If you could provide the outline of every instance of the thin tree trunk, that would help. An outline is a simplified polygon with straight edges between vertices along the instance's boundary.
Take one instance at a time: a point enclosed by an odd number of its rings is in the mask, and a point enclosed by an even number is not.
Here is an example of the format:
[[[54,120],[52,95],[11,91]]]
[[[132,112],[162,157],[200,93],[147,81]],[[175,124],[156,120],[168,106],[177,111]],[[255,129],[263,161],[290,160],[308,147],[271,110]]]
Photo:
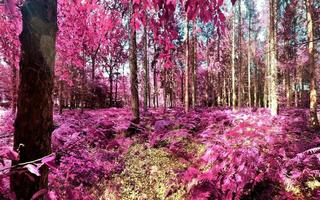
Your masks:
[[[182,71],[181,76],[181,103],[183,106],[184,102],[184,75]]]
[[[92,63],[91,74],[92,83],[95,83],[95,68],[96,58],[100,48],[101,44],[99,41],[99,44],[97,48],[94,53],[95,54],[91,56]]]
[[[242,82],[240,81],[242,77],[242,22],[241,5],[241,0],[238,0],[238,7],[239,17],[238,32],[239,48],[238,52],[239,56],[238,67],[238,101],[238,108],[241,108],[242,106]]]
[[[315,57],[314,37],[314,18],[311,0],[305,0],[307,12],[307,25],[308,45],[309,61],[310,81],[310,121],[313,128],[319,128],[319,123],[317,115],[317,85],[315,67],[315,60],[314,55]]]
[[[299,81],[298,80],[298,75],[297,70],[299,69],[295,68],[294,73],[294,90],[295,88],[294,93],[294,99],[295,97],[294,101],[296,109],[298,106],[298,99],[299,97],[298,94],[299,96],[298,91],[298,87],[297,89]]]
[[[232,59],[231,57],[232,61],[231,71],[232,75],[232,106],[234,112],[236,109],[236,92],[235,77],[235,12],[236,14],[235,9],[234,7],[234,13],[232,27]]]
[[[21,77],[19,88],[17,114],[15,122],[14,143],[14,150],[20,148],[20,161],[13,161],[13,165],[35,160],[50,154],[51,152],[51,136],[53,129],[53,103],[52,99],[55,56],[55,51],[56,34],[58,29],[57,24],[57,0],[30,0],[23,3],[21,10],[22,14],[23,28],[20,35],[21,49],[20,71]],[[30,199],[39,189],[48,189],[48,169],[45,165],[40,168],[40,176],[35,176],[28,172],[22,173],[16,169],[11,169],[11,188],[18,200],[25,199]],[[33,19],[37,19],[38,23],[34,23]],[[34,180],[31,180],[29,176],[33,176]]]
[[[147,30],[147,26],[148,25],[144,26],[144,30],[143,43],[144,47],[143,45],[144,56],[143,60],[144,70],[144,111],[147,111],[148,109],[149,85],[149,77],[148,60],[148,55],[147,50],[148,46]]]
[[[126,99],[127,94],[126,96],[126,91],[125,76],[125,67],[123,64],[123,75],[122,79],[123,93],[124,100],[127,104],[127,97]]]
[[[254,92],[254,105],[255,107],[259,107],[258,104],[259,100],[258,99],[258,86],[259,84],[257,83],[258,77],[257,79],[258,74],[257,72],[258,68],[257,70],[257,65],[255,65],[254,70],[253,84]]]
[[[167,106],[167,71],[164,67],[164,76],[163,83],[164,81],[163,86],[163,90],[164,104],[164,112],[166,112]]]
[[[227,95],[226,88],[226,83],[225,72],[222,74],[223,78],[223,87],[222,91],[223,91],[222,97],[222,101],[223,105],[221,105],[225,107],[226,105],[226,100],[227,96],[226,93]]]
[[[191,85],[192,93],[192,108],[194,109],[196,106],[196,61],[196,37],[195,26],[195,22],[193,22],[193,26],[192,43],[191,51],[192,57],[192,62],[191,60],[192,67],[191,65],[192,71],[192,81]]]
[[[247,51],[248,57],[248,66],[247,68],[248,72],[247,70],[248,76],[248,106],[251,107],[252,105],[251,87],[251,14],[249,13],[250,17],[249,15],[249,20],[248,37],[248,53]]]
[[[83,69],[80,69],[81,83],[80,99],[79,105],[80,103],[81,107],[81,113],[85,112],[84,111],[85,103],[84,99],[86,98],[84,96],[85,92],[85,63],[84,61]]]
[[[64,103],[62,102],[64,102],[63,97],[63,90],[64,90],[63,86],[63,82],[61,79],[59,82],[59,114],[61,115],[63,112]]]
[[[291,99],[292,95],[291,86],[290,71],[288,68],[286,71],[285,77],[286,75],[286,95],[287,103],[287,107],[291,107]]]
[[[206,106],[210,107],[209,106],[209,101],[210,85],[209,87],[210,83],[210,72],[209,74],[210,68],[210,62],[209,51],[209,47],[208,43],[209,39],[207,39],[206,44],[207,48],[206,57],[207,65],[206,80],[206,87],[205,96]]]
[[[115,100],[116,106],[118,106],[117,102],[118,96],[118,78],[119,74],[118,69],[116,74],[115,89]]]
[[[109,71],[109,82],[110,90],[109,103],[110,107],[113,107],[113,66],[110,66]]]
[[[157,78],[157,74],[156,65],[154,65],[153,68],[153,74],[154,90],[154,107],[157,108],[158,106],[158,91]]]
[[[186,23],[185,28],[186,32],[185,51],[186,55],[185,60],[185,92],[184,96],[185,104],[185,112],[188,113],[189,111],[189,26],[189,21],[186,13]]]

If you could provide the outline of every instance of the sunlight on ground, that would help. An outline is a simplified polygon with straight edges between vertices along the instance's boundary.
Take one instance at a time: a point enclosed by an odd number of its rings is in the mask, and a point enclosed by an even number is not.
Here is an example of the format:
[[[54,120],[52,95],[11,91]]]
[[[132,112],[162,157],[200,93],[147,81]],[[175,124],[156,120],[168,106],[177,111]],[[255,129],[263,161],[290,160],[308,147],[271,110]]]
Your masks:
[[[8,111],[2,108],[0,108],[0,118],[2,118],[5,114],[5,113]]]

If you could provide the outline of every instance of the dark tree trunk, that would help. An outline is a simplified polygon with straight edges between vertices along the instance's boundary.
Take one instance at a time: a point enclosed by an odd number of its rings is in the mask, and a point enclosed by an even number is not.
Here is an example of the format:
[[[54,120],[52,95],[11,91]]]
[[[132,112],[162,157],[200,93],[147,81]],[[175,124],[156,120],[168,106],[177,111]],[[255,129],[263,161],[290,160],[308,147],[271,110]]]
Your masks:
[[[159,107],[158,102],[158,93],[157,78],[157,74],[156,65],[154,65],[153,68],[153,77],[154,81],[153,79],[154,85],[154,107],[157,108]]]
[[[95,56],[93,56],[91,57],[92,63],[91,75],[92,83],[95,83]]]
[[[117,69],[115,84],[115,103],[117,104],[118,99],[117,101],[118,97],[118,80],[119,76],[118,78],[119,74],[118,70]]]
[[[14,148],[17,149],[21,143],[24,145],[20,150],[20,160],[17,162],[13,162],[13,165],[38,159],[51,153],[51,134],[53,130],[53,103],[52,99],[54,66],[55,58],[55,47],[57,28],[57,0],[29,0],[24,2],[22,9],[23,30],[20,36],[21,48],[20,73],[20,81],[18,99],[17,115],[15,123],[14,142]],[[17,173],[13,169],[11,176],[11,188],[14,192],[18,200],[27,200],[31,199],[32,195],[41,189],[47,188],[48,180],[48,168],[44,166],[40,169],[41,177],[36,177],[31,174],[21,173]],[[33,181],[27,176],[33,176]],[[36,18],[38,23],[33,23]]]
[[[64,87],[63,86],[63,82],[64,81],[60,80],[59,85],[59,114],[61,115],[63,112],[64,103],[63,94]]]
[[[138,123],[140,122],[139,103],[138,84],[138,75],[137,56],[137,49],[136,36],[136,32],[133,27],[131,30],[130,37],[130,75],[131,95],[131,106],[133,114],[133,122]]]
[[[148,110],[148,106],[149,92],[150,94],[149,87],[149,76],[148,59],[148,45],[147,30],[147,26],[146,24],[144,28],[143,45],[144,45],[143,48],[144,56],[143,60],[144,70],[144,111],[146,111]]]
[[[81,113],[85,112],[84,111],[85,105],[85,81],[86,83],[85,78],[85,64],[84,62],[83,69],[80,69],[81,83],[80,99],[79,106],[81,106]]]
[[[164,69],[164,73],[162,74],[164,74],[163,87],[163,92],[164,104],[163,108],[164,106],[164,112],[166,112],[167,106],[167,71],[168,70]]]
[[[110,96],[109,103],[111,108],[113,105],[113,67],[110,66],[110,70],[109,73],[110,71],[109,78],[110,92]]]

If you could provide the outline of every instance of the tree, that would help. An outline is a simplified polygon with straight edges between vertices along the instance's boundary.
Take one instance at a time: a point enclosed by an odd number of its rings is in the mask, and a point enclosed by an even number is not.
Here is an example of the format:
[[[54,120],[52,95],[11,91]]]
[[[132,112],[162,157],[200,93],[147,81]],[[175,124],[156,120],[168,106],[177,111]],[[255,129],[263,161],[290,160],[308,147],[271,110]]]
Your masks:
[[[148,102],[150,107],[150,81],[149,74],[148,57],[148,40],[147,23],[144,27],[143,45],[144,59],[143,58],[144,72],[144,111],[147,111],[148,107]],[[148,20],[147,18],[147,14],[145,14],[146,16],[146,21]]]
[[[189,111],[189,26],[189,20],[187,14],[186,15],[186,22],[185,29],[186,33],[185,48],[185,76],[184,87],[185,85],[184,92],[184,102],[185,112],[188,113]]]
[[[133,17],[135,12],[134,7],[132,0],[131,0],[130,7],[131,5],[130,22],[131,26],[130,37],[130,75],[131,95],[131,108],[134,116],[133,121],[135,123],[139,123],[140,119],[139,104],[138,83],[138,77],[137,54],[136,32],[135,23],[137,23]]]
[[[276,45],[276,26],[277,6],[277,0],[271,0],[269,1],[270,7],[269,6],[270,12],[270,19],[269,24],[270,22],[269,31],[269,38],[270,58],[269,62],[270,66],[270,83],[269,88],[270,86],[270,91],[269,98],[270,96],[269,107],[273,116],[274,116],[278,114],[278,105],[277,84],[277,80],[278,82],[277,76],[278,72],[277,69],[277,65],[276,50],[277,52]]]
[[[235,6],[233,10],[232,28],[232,57],[231,55],[232,63],[231,69],[232,79],[232,103],[233,111],[237,110],[236,109],[236,94],[235,75]]]
[[[21,10],[22,14],[23,28],[20,38],[21,46],[21,53],[20,68],[21,78],[18,96],[18,105],[14,136],[14,148],[20,150],[20,160],[13,162],[13,165],[38,159],[51,153],[51,134],[53,130],[53,104],[52,100],[53,82],[55,55],[55,47],[57,28],[57,0],[29,0],[24,2]],[[31,199],[32,195],[41,189],[47,188],[48,180],[48,168],[44,166],[40,169],[41,176],[36,177],[31,174],[21,173],[13,170],[11,177],[11,187],[15,194],[17,199]],[[37,19],[39,23],[34,23],[33,19]],[[29,179],[32,175],[34,180]]]
[[[237,95],[238,101],[238,107],[240,108],[242,105],[242,82],[240,81],[242,77],[242,21],[241,4],[241,0],[238,0],[238,16],[239,14],[238,23],[239,23],[238,26],[238,62],[238,97]]]
[[[314,36],[314,19],[312,5],[311,0],[305,0],[306,7],[307,11],[307,26],[308,46],[309,65],[310,77],[310,119],[311,125],[315,128],[319,128],[319,123],[317,115],[317,85],[315,69],[315,60],[314,55],[315,57]]]

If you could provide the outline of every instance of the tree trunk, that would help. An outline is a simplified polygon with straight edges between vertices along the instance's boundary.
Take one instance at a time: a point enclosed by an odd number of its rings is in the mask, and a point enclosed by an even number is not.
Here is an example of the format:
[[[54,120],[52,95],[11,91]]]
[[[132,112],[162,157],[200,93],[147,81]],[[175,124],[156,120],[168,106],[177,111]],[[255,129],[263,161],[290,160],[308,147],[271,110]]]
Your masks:
[[[232,107],[234,112],[236,109],[236,92],[235,77],[235,7],[234,9],[234,13],[232,25],[232,59],[231,57],[232,61],[231,71],[232,75]]]
[[[131,106],[133,114],[133,118],[134,117],[132,121],[135,123],[139,123],[140,121],[139,103],[138,84],[138,75],[137,56],[137,49],[136,36],[136,32],[133,27],[132,29],[131,27],[130,40],[130,71],[131,77],[130,75],[131,95]],[[133,15],[133,8],[131,14]]]
[[[21,143],[24,146],[20,148],[20,161],[13,161],[13,165],[38,159],[51,153],[51,136],[53,129],[53,103],[52,98],[55,56],[55,47],[57,28],[57,0],[30,0],[23,3],[21,10],[22,14],[23,28],[20,38],[21,45],[20,76],[20,81],[18,99],[17,116],[15,121],[14,144],[14,149],[18,149]],[[32,195],[41,189],[46,189],[48,186],[48,169],[45,165],[40,170],[41,176],[37,177],[28,172],[24,173],[17,173],[16,169],[12,169],[11,180],[11,188],[18,200],[26,199],[31,199]],[[32,176],[35,180],[31,180],[28,176]],[[34,23],[34,19],[37,19],[38,23]]]
[[[91,76],[92,80],[92,83],[95,83],[95,66],[97,55],[100,49],[101,44],[99,40],[99,44],[94,53],[95,54],[91,56],[92,63],[92,67],[91,71],[92,70],[91,74],[92,78]]]
[[[163,71],[164,76],[163,83],[163,91],[164,105],[163,104],[164,108],[164,112],[166,112],[167,106],[167,71],[164,67],[164,73]]]
[[[238,67],[238,101],[238,108],[241,108],[242,104],[242,82],[240,81],[242,78],[242,22],[241,5],[241,0],[238,0],[238,7],[239,17],[238,32],[239,48],[238,52],[239,56]]]
[[[226,98],[227,100],[227,93],[226,89],[227,91],[226,87],[227,89],[226,84],[225,72],[222,74],[223,78],[223,87],[222,91],[223,91],[222,97],[222,101],[223,105],[221,105],[225,107],[227,103]]]
[[[80,99],[79,105],[81,105],[81,113],[85,112],[84,111],[85,103],[85,96],[84,98],[85,94],[85,63],[84,61],[83,67],[84,68],[80,69],[81,83]]]
[[[210,83],[210,64],[209,49],[209,44],[208,46],[209,39],[207,38],[206,44],[207,48],[206,57],[207,66],[206,79],[206,83],[205,81],[206,85],[205,98],[206,106],[208,106],[209,108],[210,104],[209,106],[209,101],[210,85],[209,87]]]
[[[109,104],[111,108],[113,105],[113,68],[114,67],[110,66],[109,71],[109,81],[110,91]]]
[[[286,71],[285,77],[286,75],[286,93],[287,107],[291,107],[291,98],[292,100],[291,96],[292,98],[291,84],[290,71],[288,68]]]
[[[63,112],[64,103],[62,102],[64,102],[63,97],[63,90],[64,90],[63,86],[63,82],[61,79],[59,82],[59,114],[61,115]]]
[[[181,88],[181,103],[183,106],[184,102],[184,75],[182,70],[181,77],[181,81],[180,81],[181,83],[180,88],[181,86],[180,90]]]
[[[154,90],[154,100],[153,98],[154,107],[157,108],[158,106],[158,91],[157,78],[157,74],[156,65],[154,65],[153,68],[153,74]]]
[[[119,74],[118,70],[117,69],[115,84],[115,101],[117,107],[118,105],[117,103],[118,99],[118,80],[119,76],[118,78]]]
[[[248,77],[248,106],[251,107],[252,105],[251,87],[251,14],[249,13],[250,17],[249,15],[249,19],[248,36],[248,53],[247,51],[248,57],[248,65],[247,69]]]
[[[192,91],[192,108],[194,109],[196,105],[196,61],[196,39],[195,22],[193,22],[193,27],[192,42],[192,46],[191,50],[192,56],[192,83],[191,87]]]
[[[92,63],[92,68],[91,71],[92,69],[91,74],[92,83],[95,83],[95,56],[93,56],[91,57]]]
[[[147,24],[144,28],[143,45],[144,45],[143,49],[144,53],[143,63],[144,67],[144,111],[146,111],[148,110],[148,106],[149,92],[150,94],[149,87],[149,77],[148,60],[148,55],[147,50],[148,46],[147,39]]]
[[[310,81],[310,121],[313,128],[319,128],[319,123],[317,115],[317,85],[315,67],[315,60],[314,55],[315,57],[314,36],[314,18],[311,0],[305,0],[307,12],[307,25],[308,45],[309,61]]]
[[[189,21],[186,13],[186,23],[185,28],[186,34],[185,49],[186,53],[185,62],[185,92],[184,96],[185,104],[185,112],[188,113],[189,111],[189,26]]]
[[[270,105],[271,115],[275,116],[276,115],[278,114],[278,110],[277,89],[277,68],[276,47],[276,25],[277,5],[277,0],[270,0],[270,36],[269,34],[270,40],[270,50],[271,48],[270,57]]]
[[[298,100],[299,96],[298,89],[297,87],[299,82],[298,79],[298,75],[297,70],[299,69],[295,68],[294,73],[294,90],[295,88],[294,93],[294,102],[296,109],[298,106]]]

